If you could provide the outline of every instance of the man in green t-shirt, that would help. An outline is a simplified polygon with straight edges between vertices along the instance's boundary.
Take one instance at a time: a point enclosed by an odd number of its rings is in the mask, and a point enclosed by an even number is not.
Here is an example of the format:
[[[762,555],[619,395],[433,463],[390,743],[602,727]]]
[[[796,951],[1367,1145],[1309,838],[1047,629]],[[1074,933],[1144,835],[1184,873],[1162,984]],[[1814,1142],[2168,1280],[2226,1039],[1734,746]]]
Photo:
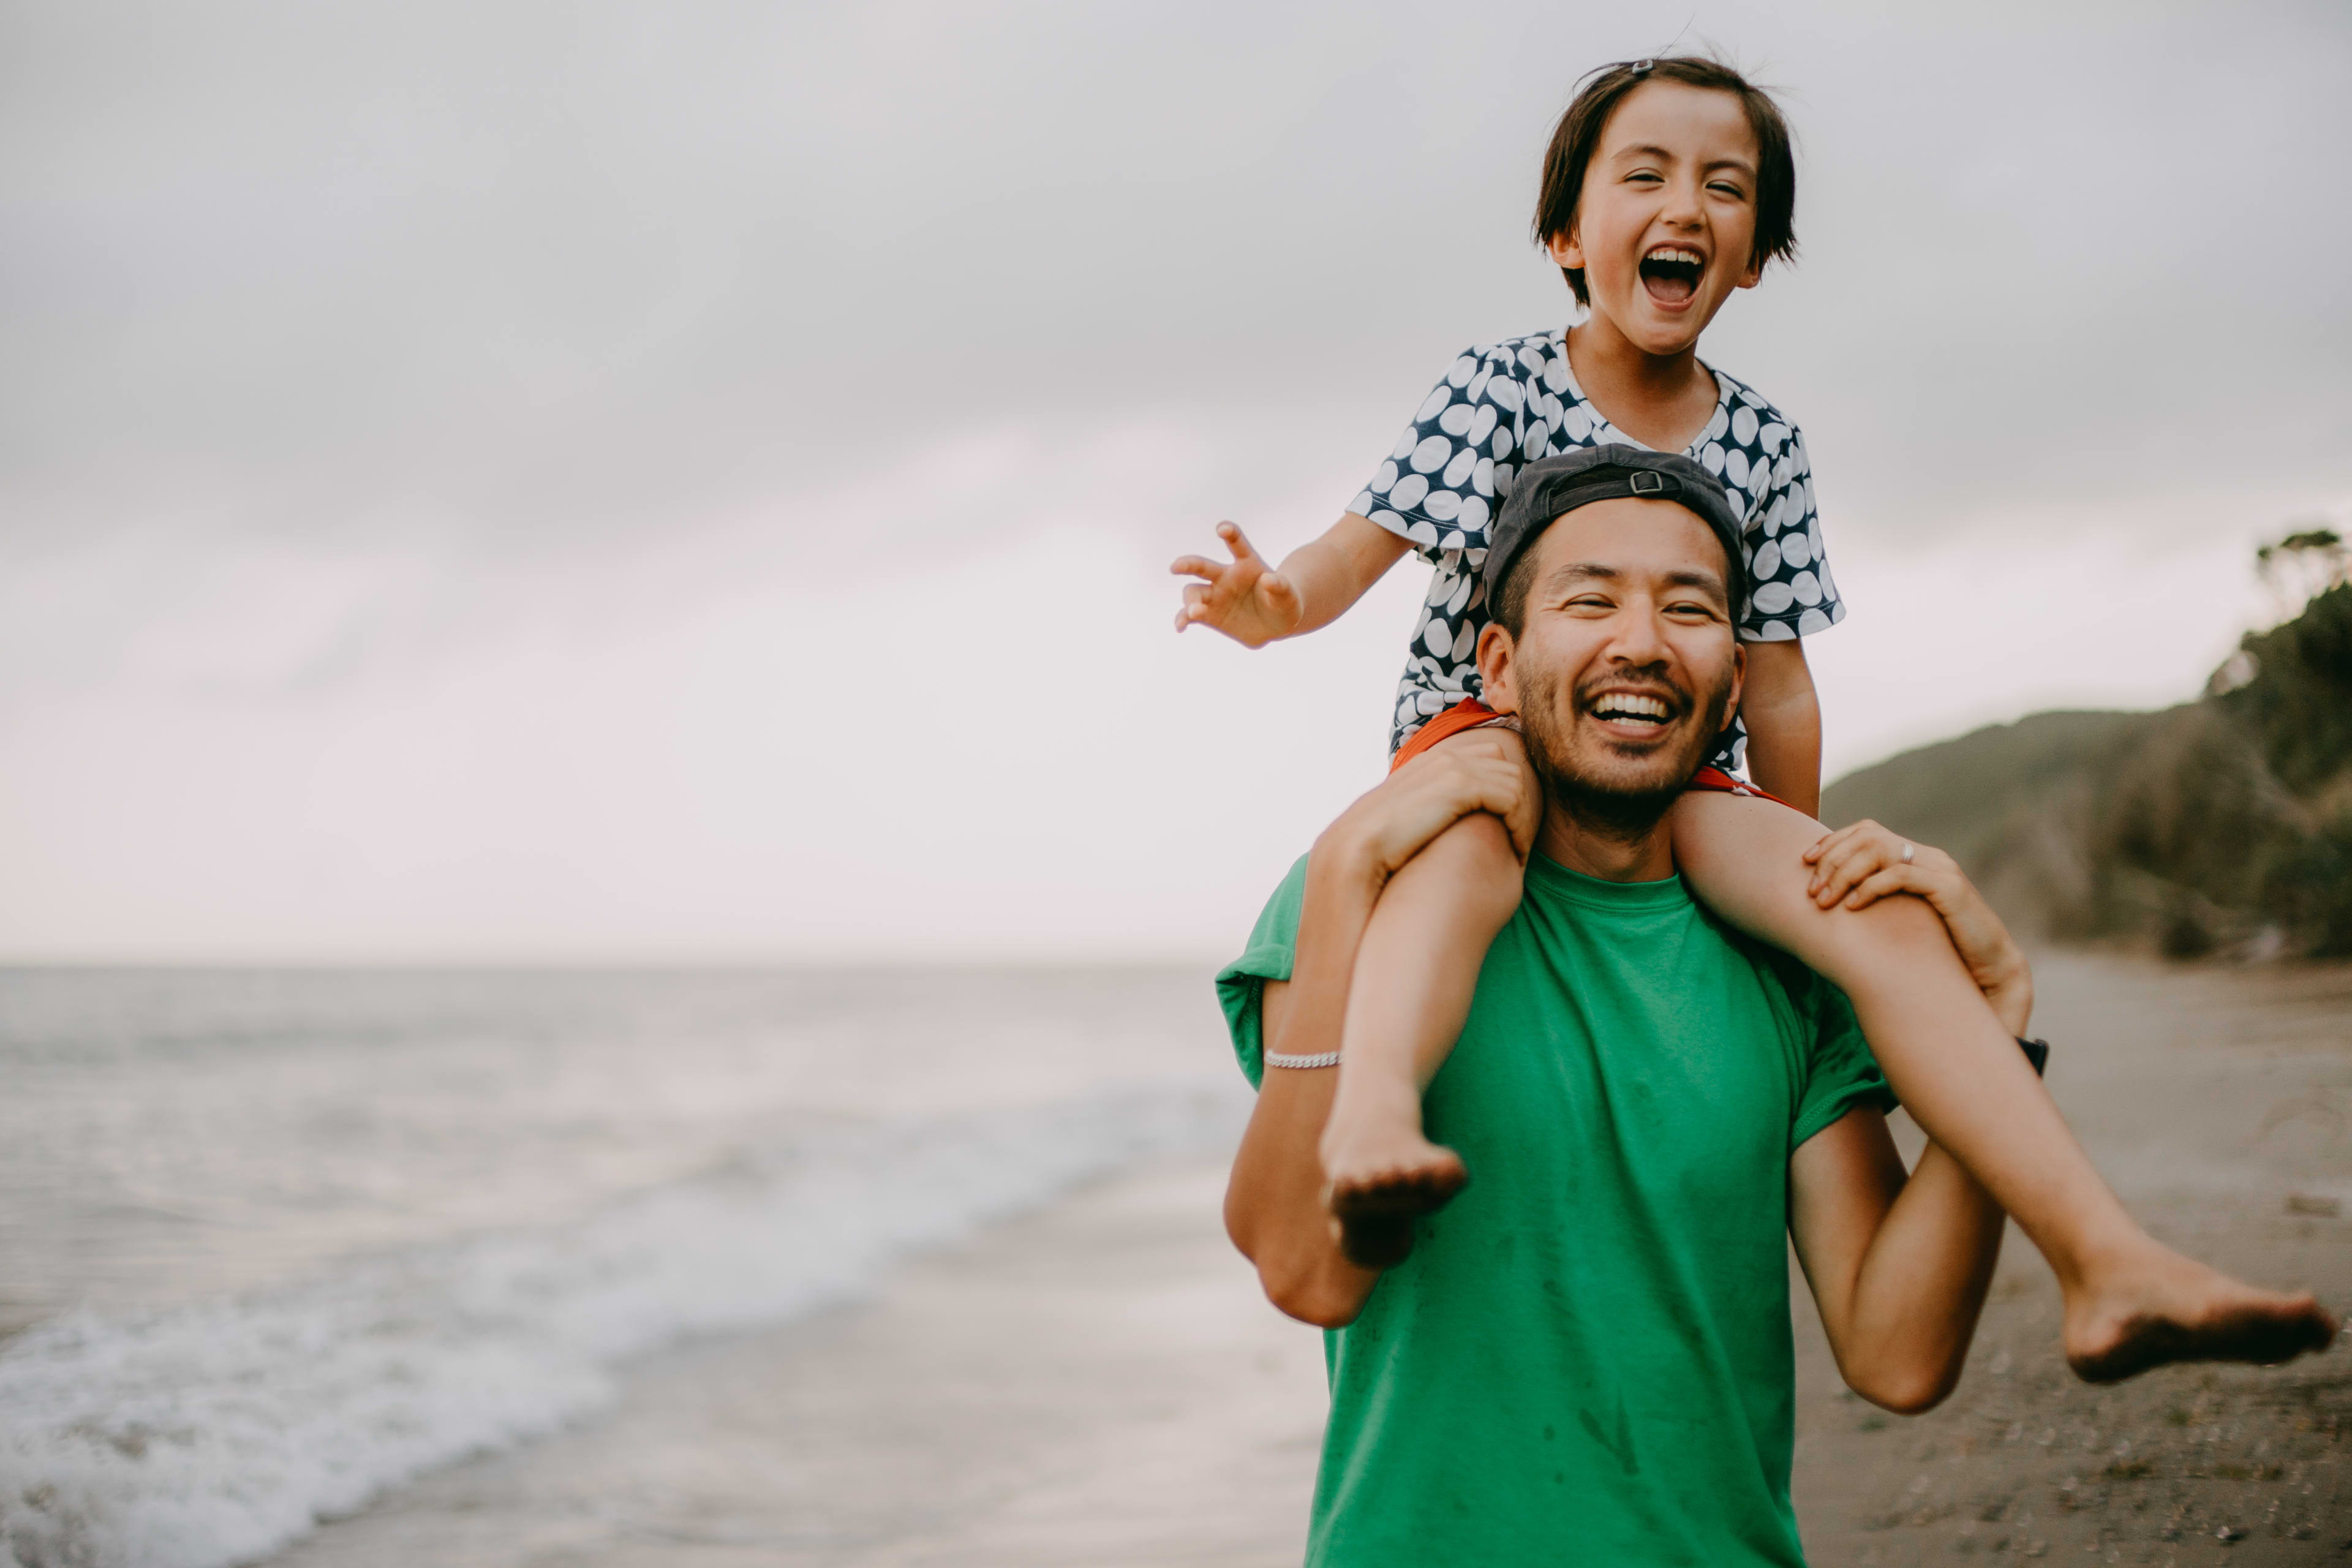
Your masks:
[[[1883,1120],[1891,1100],[1843,995],[1798,964],[1735,933],[1691,900],[1675,874],[1663,817],[1737,706],[1740,679],[1726,544],[1697,513],[1664,496],[1594,499],[1531,527],[1506,576],[1479,655],[1489,702],[1518,716],[1545,794],[1520,909],[1489,950],[1465,1030],[1425,1095],[1427,1135],[1461,1152],[1475,1180],[1450,1206],[1419,1219],[1410,1257],[1382,1275],[1349,1264],[1332,1237],[1316,1150],[1335,1075],[1312,1068],[1337,1047],[1358,942],[1384,879],[1454,820],[1473,810],[1528,821],[1516,766],[1444,747],[1402,768],[1328,829],[1266,907],[1245,954],[1219,977],[1238,1052],[1262,1092],[1233,1173],[1226,1223],[1279,1307],[1327,1328],[1332,1405],[1313,1511],[1309,1563],[1323,1566],[1802,1563],[1790,1498],[1793,1369],[1785,1237],[1792,1237],[1843,1373],[1864,1395],[1897,1410],[1927,1408],[1956,1381],[2000,1244],[2002,1214],[1959,1166],[1932,1144],[1907,1181]],[[2014,949],[1953,870],[1945,911],[1960,947]]]

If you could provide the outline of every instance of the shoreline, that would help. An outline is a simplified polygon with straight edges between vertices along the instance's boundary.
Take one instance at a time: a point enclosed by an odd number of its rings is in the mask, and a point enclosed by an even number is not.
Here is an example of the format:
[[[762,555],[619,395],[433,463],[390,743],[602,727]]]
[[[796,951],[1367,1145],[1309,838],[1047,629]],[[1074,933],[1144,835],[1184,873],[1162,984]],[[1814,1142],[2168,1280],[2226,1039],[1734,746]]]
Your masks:
[[[268,1559],[271,1568],[465,1568],[546,1560],[572,1564],[1104,1564],[1294,1565],[1300,1558],[1325,1402],[1320,1337],[1275,1313],[1215,1225],[1224,1160],[1160,1161],[1087,1185],[1035,1212],[892,1269],[875,1298],[775,1329],[670,1349],[630,1368],[619,1403],[587,1426],[432,1475]]]
[[[1301,1555],[1325,1398],[1319,1335],[1275,1313],[1218,1228],[1223,1161],[1188,1158],[1135,1168],[892,1270],[867,1301],[776,1330],[666,1351],[629,1368],[618,1406],[585,1427],[434,1475],[271,1558],[272,1568],[474,1568],[535,1561],[581,1568],[1105,1564],[1295,1565]],[[1941,1408],[1916,1418],[1884,1415],[1843,1390],[1801,1279],[1792,1279],[1797,1351],[1795,1505],[1814,1568],[1905,1564],[1971,1556],[2147,1563],[2337,1563],[2352,1547],[2352,1354],[2342,1348],[2284,1369],[2176,1366],[2100,1389],[2074,1381],[2059,1359],[2057,1291],[2041,1258],[2011,1234],[1960,1387]],[[2158,1238],[2265,1284],[2313,1287],[2341,1310],[2352,1290],[2352,968],[2171,969],[2108,955],[2042,954],[2036,1029],[2055,1042],[2051,1087],[2103,1169]]]

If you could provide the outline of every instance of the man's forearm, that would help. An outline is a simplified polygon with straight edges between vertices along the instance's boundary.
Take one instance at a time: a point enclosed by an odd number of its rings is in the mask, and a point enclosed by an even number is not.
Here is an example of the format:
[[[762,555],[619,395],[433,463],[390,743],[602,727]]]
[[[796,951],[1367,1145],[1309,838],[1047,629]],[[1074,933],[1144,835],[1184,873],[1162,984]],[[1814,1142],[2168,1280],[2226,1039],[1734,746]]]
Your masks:
[[[1225,1202],[1226,1228],[1238,1248],[1255,1263],[1270,1300],[1290,1315],[1331,1328],[1352,1320],[1376,1277],[1348,1263],[1335,1243],[1321,1196],[1324,1178],[1317,1149],[1337,1085],[1337,1071],[1268,1068],[1235,1160]],[[1290,983],[1267,987],[1262,1020],[1266,1050],[1311,1057],[1338,1049],[1357,948],[1377,900],[1378,879],[1361,850],[1328,834],[1311,857]]]
[[[1262,1037],[1268,1049],[1297,1055],[1320,1055],[1339,1049],[1357,952],[1381,889],[1393,873],[1464,815],[1486,810],[1507,824],[1522,815],[1528,788],[1522,762],[1463,747],[1442,747],[1402,766],[1352,805],[1318,839],[1310,856],[1289,982],[1265,984],[1262,997]],[[1324,1179],[1318,1147],[1339,1075],[1328,1069],[1268,1069],[1234,1166],[1225,1205],[1226,1228],[1239,1248],[1256,1264],[1270,1298],[1293,1315],[1332,1327],[1352,1320],[1376,1277],[1346,1262],[1337,1247],[1322,1197]]]
[[[1851,1386],[1898,1412],[1917,1412],[1939,1403],[1958,1382],[1999,1257],[2007,1217],[1987,1192],[1947,1152],[1931,1142],[1876,1230],[1853,1281],[1840,1361]]]

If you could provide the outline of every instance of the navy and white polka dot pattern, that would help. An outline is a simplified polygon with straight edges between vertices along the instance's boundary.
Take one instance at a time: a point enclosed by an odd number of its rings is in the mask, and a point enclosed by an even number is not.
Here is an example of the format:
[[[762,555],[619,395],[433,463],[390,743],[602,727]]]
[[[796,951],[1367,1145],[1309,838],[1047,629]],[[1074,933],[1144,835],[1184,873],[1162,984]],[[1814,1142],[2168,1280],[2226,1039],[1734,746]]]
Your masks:
[[[1520,467],[1543,457],[1612,442],[1641,446],[1611,425],[1586,399],[1569,367],[1565,329],[1471,348],[1454,361],[1349,510],[1407,539],[1435,569],[1399,691],[1391,734],[1391,752],[1432,716],[1481,690],[1474,647],[1487,617],[1477,574],[1486,558],[1487,527]],[[1750,641],[1789,640],[1825,629],[1845,616],[1822,548],[1807,456],[1799,429],[1746,385],[1717,371],[1720,397],[1715,415],[1686,451],[1722,480],[1744,520],[1750,593],[1739,618],[1739,636]],[[1736,720],[1713,763],[1732,770],[1744,763],[1746,731]]]

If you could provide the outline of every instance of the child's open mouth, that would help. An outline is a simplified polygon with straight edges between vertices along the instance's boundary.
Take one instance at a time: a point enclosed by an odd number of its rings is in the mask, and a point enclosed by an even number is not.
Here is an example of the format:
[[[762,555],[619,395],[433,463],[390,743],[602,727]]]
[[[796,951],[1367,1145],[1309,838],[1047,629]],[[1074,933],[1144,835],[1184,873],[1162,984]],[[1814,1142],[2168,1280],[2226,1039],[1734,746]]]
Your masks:
[[[1706,262],[1696,250],[1679,247],[1659,247],[1643,257],[1638,268],[1644,286],[1653,299],[1663,304],[1682,305],[1693,298]]]

